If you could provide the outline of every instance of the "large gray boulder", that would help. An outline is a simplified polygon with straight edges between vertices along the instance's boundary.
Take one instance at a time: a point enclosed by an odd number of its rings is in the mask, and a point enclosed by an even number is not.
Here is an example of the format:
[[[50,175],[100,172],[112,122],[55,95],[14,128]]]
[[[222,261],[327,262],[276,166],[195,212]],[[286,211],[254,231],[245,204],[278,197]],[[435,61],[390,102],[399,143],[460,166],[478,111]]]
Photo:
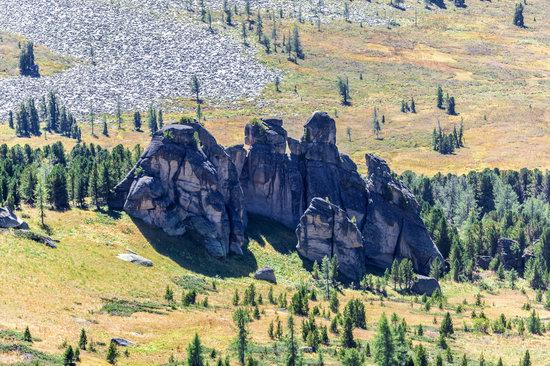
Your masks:
[[[310,205],[302,217],[296,231],[298,239],[297,249],[300,254],[309,259],[320,263],[324,257],[338,256],[339,271],[351,280],[358,281],[362,279],[365,271],[365,264],[363,250],[363,236],[353,221],[349,218],[344,210],[324,199],[316,197],[312,200]]]
[[[265,281],[276,284],[277,282],[276,276],[273,269],[269,267],[264,267],[262,268],[257,270],[254,274],[254,279],[259,280]]]
[[[0,228],[7,229],[13,229],[11,228],[20,229],[27,229],[29,228],[26,222],[17,217],[17,215],[7,208],[0,207]]]
[[[113,208],[122,208],[131,216],[163,229],[167,234],[177,236],[189,231],[203,243],[210,254],[216,257],[225,257],[229,252],[242,253],[241,247],[244,241],[244,217],[243,196],[236,167],[230,157],[209,132],[197,123],[184,123],[165,127],[154,135],[151,143],[129,174],[114,190],[110,203]]]
[[[438,289],[440,289],[440,286],[438,282],[435,278],[421,275],[417,275],[413,283],[411,288],[411,292],[420,295],[426,295],[430,296]]]
[[[431,263],[435,258],[439,258],[443,264],[443,257],[433,242],[423,221],[420,216],[419,205],[412,193],[397,179],[393,177],[387,163],[383,160],[371,154],[366,154],[366,161],[368,172],[368,181],[369,203],[367,207],[366,220],[362,230],[365,241],[365,254],[368,262],[379,267],[386,268],[390,267],[395,258],[410,258],[417,272],[423,274],[429,273]]]
[[[124,261],[143,266],[148,267],[152,267],[154,263],[150,260],[134,253],[122,253],[118,255],[117,254],[117,258]]]

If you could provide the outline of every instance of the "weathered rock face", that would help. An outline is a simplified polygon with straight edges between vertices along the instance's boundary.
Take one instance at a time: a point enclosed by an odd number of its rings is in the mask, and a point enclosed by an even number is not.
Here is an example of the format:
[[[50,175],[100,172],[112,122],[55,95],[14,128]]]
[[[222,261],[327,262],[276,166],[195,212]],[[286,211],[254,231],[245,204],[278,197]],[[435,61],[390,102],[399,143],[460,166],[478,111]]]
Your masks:
[[[385,161],[373,155],[367,154],[366,159],[368,171],[368,180],[369,202],[366,213],[366,220],[362,232],[365,239],[365,253],[367,261],[382,268],[389,267],[395,258],[410,258],[416,271],[423,274],[427,274],[432,260],[438,256],[443,263],[442,256],[430,237],[425,225],[420,216],[418,203],[412,193],[399,181],[391,176],[391,172]]]
[[[297,228],[298,250],[308,259],[320,261],[324,256],[338,254],[341,272],[352,280],[359,280],[368,264],[387,269],[395,258],[410,258],[417,272],[426,274],[433,259],[442,258],[419,215],[419,206],[413,195],[394,177],[384,160],[367,154],[368,180],[360,176],[355,165],[348,156],[339,153],[336,143],[336,123],[327,113],[315,112],[305,124],[303,136],[300,141],[289,137],[280,119],[255,120],[247,125],[245,131],[245,144],[223,149],[201,125],[194,123],[169,126],[158,132],[134,169],[115,189],[110,203],[113,208],[124,209],[131,215],[163,229],[169,234],[178,235],[188,230],[198,235],[210,253],[217,257],[224,257],[230,251],[240,254],[246,222],[245,211],[266,216],[291,228]]]
[[[249,148],[247,152],[244,148],[234,147],[230,148],[235,162],[241,167],[240,180],[244,192],[246,211],[268,217],[294,228],[301,214],[305,209],[302,202],[303,188],[302,178],[296,164],[292,162],[286,154],[286,145],[287,133],[282,127],[282,121],[271,119],[272,120],[256,121],[247,125],[245,131],[245,141]]]
[[[333,203],[343,209],[361,225],[366,211],[367,199],[366,185],[358,173],[356,166],[349,157],[340,154],[335,144],[336,129],[334,120],[323,112],[315,112],[305,125],[303,139],[299,141],[288,137],[281,120],[269,119],[248,124],[245,130],[245,142],[249,149],[239,146],[230,148],[232,156],[237,166],[243,165],[239,179],[243,187],[247,211],[272,218],[292,228],[296,226],[312,199],[316,197],[327,198]],[[289,145],[290,157],[286,152]]]
[[[230,250],[236,253],[241,253],[241,246],[244,241],[244,221],[243,196],[235,165],[227,153],[201,125],[196,123],[167,126],[155,134],[150,145],[127,177],[115,188],[111,205],[118,209],[122,203],[122,208],[132,216],[161,228],[170,235],[180,235],[189,230],[200,238],[210,254],[216,257],[226,256]]]
[[[340,272],[349,278],[356,281],[362,279],[365,269],[363,246],[363,238],[360,231],[344,211],[337,206],[321,198],[314,198],[302,217],[296,231],[298,239],[297,249],[300,254],[309,259],[320,263],[324,257],[332,257],[337,254]]]
[[[0,207],[0,228],[9,229],[13,228],[22,229],[28,229],[28,224],[16,216],[13,212],[6,208]]]

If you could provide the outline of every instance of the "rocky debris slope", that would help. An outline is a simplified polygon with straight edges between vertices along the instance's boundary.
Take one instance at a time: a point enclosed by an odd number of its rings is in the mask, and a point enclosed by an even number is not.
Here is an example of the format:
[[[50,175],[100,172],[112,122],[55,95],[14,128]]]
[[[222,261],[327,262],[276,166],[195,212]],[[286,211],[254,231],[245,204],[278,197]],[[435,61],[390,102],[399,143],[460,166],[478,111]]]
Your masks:
[[[324,112],[315,112],[304,125],[304,135],[299,141],[288,136],[281,119],[254,120],[245,127],[245,144],[224,149],[216,143],[213,137],[198,123],[169,126],[155,135],[150,146],[127,178],[118,185],[111,200],[111,206],[124,209],[131,215],[162,228],[170,234],[177,235],[190,228],[201,235],[210,253],[216,256],[225,256],[231,250],[238,253],[244,240],[245,211],[266,216],[291,228],[297,225],[298,249],[305,258],[319,261],[325,256],[338,255],[341,273],[354,280],[361,279],[368,264],[388,269],[396,258],[410,258],[416,271],[422,274],[429,273],[431,261],[437,258],[444,260],[430,237],[420,216],[418,203],[405,186],[394,177],[384,161],[372,155],[367,155],[368,178],[360,177],[355,165],[348,156],[339,153],[336,143],[336,125],[334,120]]]
[[[315,21],[319,17],[323,23],[330,20],[339,20],[344,19],[344,3],[339,0],[250,0],[252,12],[255,14],[258,8],[264,11],[273,11],[277,12],[282,8],[285,18],[293,18],[297,19],[301,16],[303,20]],[[364,25],[386,25],[388,21],[379,16],[377,7],[375,3],[367,2],[352,2],[348,2],[349,20],[355,22],[363,22]],[[197,13],[199,6],[200,0],[183,1],[179,0],[122,0],[122,3],[134,6],[141,6],[146,5],[149,9],[160,12],[178,12],[185,11],[190,3],[193,10]],[[205,6],[219,11],[223,9],[224,0],[204,0]],[[234,0],[230,2],[231,7],[236,6],[241,12],[244,11],[246,0]]]
[[[196,122],[178,125],[169,125],[155,134],[150,145],[125,179],[115,188],[111,203],[112,208],[122,208],[132,216],[162,229],[170,235],[180,235],[189,230],[203,242],[208,252],[215,257],[225,257],[230,251],[241,254],[241,246],[244,241],[244,217],[242,189],[239,184],[235,166],[226,152],[216,141],[212,135]]]
[[[298,239],[297,249],[300,254],[309,259],[320,263],[324,257],[332,257],[337,254],[339,261],[339,271],[349,278],[356,281],[361,280],[364,273],[365,266],[362,234],[354,223],[350,220],[345,211],[324,199],[314,198],[302,217],[296,231]]]
[[[112,2],[97,0],[66,0],[60,1],[38,0],[3,0],[0,9],[0,29],[21,34],[37,44],[42,44],[63,55],[73,57],[80,61],[75,67],[52,76],[37,79],[20,77],[0,80],[0,115],[4,115],[28,97],[40,98],[54,89],[64,101],[68,108],[75,113],[89,113],[92,102],[96,113],[115,111],[118,99],[125,110],[147,109],[150,104],[191,94],[190,81],[194,74],[199,78],[204,97],[222,101],[230,101],[257,96],[265,85],[274,80],[276,74],[256,61],[252,50],[242,46],[240,42],[222,34],[209,32],[205,23],[183,21],[156,0],[134,2],[122,1],[120,6]]]
[[[411,259],[416,270],[424,274],[428,274],[431,261],[438,256],[443,263],[443,258],[435,246],[420,216],[419,205],[414,196],[399,180],[393,177],[390,169],[385,161],[373,155],[367,154],[365,158],[368,170],[368,180],[369,202],[366,213],[366,222],[363,228],[363,235],[366,241],[365,252],[368,261],[382,268],[391,266],[393,259],[406,257]]]

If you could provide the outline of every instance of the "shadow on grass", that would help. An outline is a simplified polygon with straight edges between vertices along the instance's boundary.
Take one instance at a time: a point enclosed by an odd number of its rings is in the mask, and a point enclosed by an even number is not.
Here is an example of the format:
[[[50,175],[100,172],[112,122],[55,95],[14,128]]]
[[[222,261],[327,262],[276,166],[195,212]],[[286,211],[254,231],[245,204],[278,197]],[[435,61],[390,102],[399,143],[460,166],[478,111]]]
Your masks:
[[[248,225],[246,233],[249,239],[255,240],[262,247],[269,243],[274,249],[283,254],[290,254],[296,250],[297,240],[295,232],[283,225],[275,221],[260,215],[248,214]]]
[[[200,274],[211,277],[218,276],[222,278],[231,277],[239,277],[248,276],[258,269],[257,261],[246,245],[243,248],[243,255],[231,255],[224,259],[217,259],[209,255],[202,244],[193,238],[188,234],[181,236],[170,236],[163,231],[140,220],[132,218],[132,220],[141,233],[159,254],[169,257],[181,267]]]

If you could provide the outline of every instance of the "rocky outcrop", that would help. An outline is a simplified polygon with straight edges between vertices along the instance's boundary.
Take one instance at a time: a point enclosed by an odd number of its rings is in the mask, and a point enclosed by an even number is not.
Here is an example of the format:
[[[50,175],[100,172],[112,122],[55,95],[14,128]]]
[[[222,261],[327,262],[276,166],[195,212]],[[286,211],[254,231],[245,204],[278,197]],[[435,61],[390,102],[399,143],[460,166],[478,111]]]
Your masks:
[[[364,274],[365,266],[363,247],[363,238],[355,223],[351,221],[345,211],[324,199],[314,198],[302,217],[296,231],[298,239],[297,249],[300,254],[309,259],[320,263],[324,257],[332,257],[336,255],[338,259],[340,272],[348,278],[356,281],[361,280]]]
[[[416,271],[422,274],[428,274],[431,262],[438,256],[443,264],[443,257],[433,242],[420,216],[419,205],[412,193],[397,179],[393,177],[387,163],[374,155],[366,154],[366,161],[368,172],[368,182],[369,202],[366,213],[366,221],[362,230],[365,241],[365,253],[367,261],[379,267],[386,268],[390,266],[394,258],[410,258]]]
[[[243,189],[247,211],[272,218],[291,228],[295,228],[312,199],[316,197],[327,198],[334,204],[343,209],[362,226],[366,210],[367,195],[365,182],[357,172],[357,167],[348,156],[340,154],[335,144],[336,128],[334,120],[325,112],[315,112],[304,126],[304,135],[300,141],[288,137],[281,120],[273,119],[256,120],[246,126],[245,133],[245,140],[248,150],[240,146],[229,148],[237,166],[242,164],[240,179]],[[290,154],[287,153],[287,144]]]
[[[26,222],[17,217],[17,215],[7,208],[0,207],[0,228],[7,229],[27,229],[29,228]]]
[[[187,231],[198,237],[210,254],[216,257],[225,257],[230,251],[241,254],[241,246],[244,241],[244,220],[243,197],[235,165],[222,146],[218,145],[214,137],[198,123],[185,123],[166,127],[155,134],[150,145],[126,178],[115,188],[111,204],[115,208],[122,208],[132,216],[162,229],[170,235],[180,235]]]
[[[443,258],[431,239],[419,213],[419,205],[412,194],[391,172],[386,162],[372,155],[366,155],[368,178],[361,177],[354,162],[346,155],[340,153],[336,145],[336,123],[326,112],[315,112],[304,125],[304,134],[300,140],[289,137],[280,119],[255,119],[245,127],[245,144],[223,149],[199,123],[188,123],[169,126],[156,133],[151,144],[127,178],[114,189],[111,207],[125,210],[131,215],[163,229],[171,235],[179,235],[186,231],[197,234],[213,256],[223,257],[230,251],[240,254],[246,222],[245,211],[265,216],[297,230],[299,252],[308,259],[320,261],[325,256],[338,255],[341,273],[353,280],[360,280],[367,265],[389,268],[395,258],[410,258],[417,273],[428,274],[432,259],[439,258],[443,263]]]
[[[287,133],[282,126],[282,120],[269,119],[265,120],[255,120],[247,125],[245,129],[245,140],[248,150],[235,148],[231,148],[236,164],[243,167],[240,172],[240,180],[244,194],[246,211],[271,218],[289,227],[294,228],[305,208],[303,202],[303,182],[297,165],[291,161],[286,153],[286,147]]]

